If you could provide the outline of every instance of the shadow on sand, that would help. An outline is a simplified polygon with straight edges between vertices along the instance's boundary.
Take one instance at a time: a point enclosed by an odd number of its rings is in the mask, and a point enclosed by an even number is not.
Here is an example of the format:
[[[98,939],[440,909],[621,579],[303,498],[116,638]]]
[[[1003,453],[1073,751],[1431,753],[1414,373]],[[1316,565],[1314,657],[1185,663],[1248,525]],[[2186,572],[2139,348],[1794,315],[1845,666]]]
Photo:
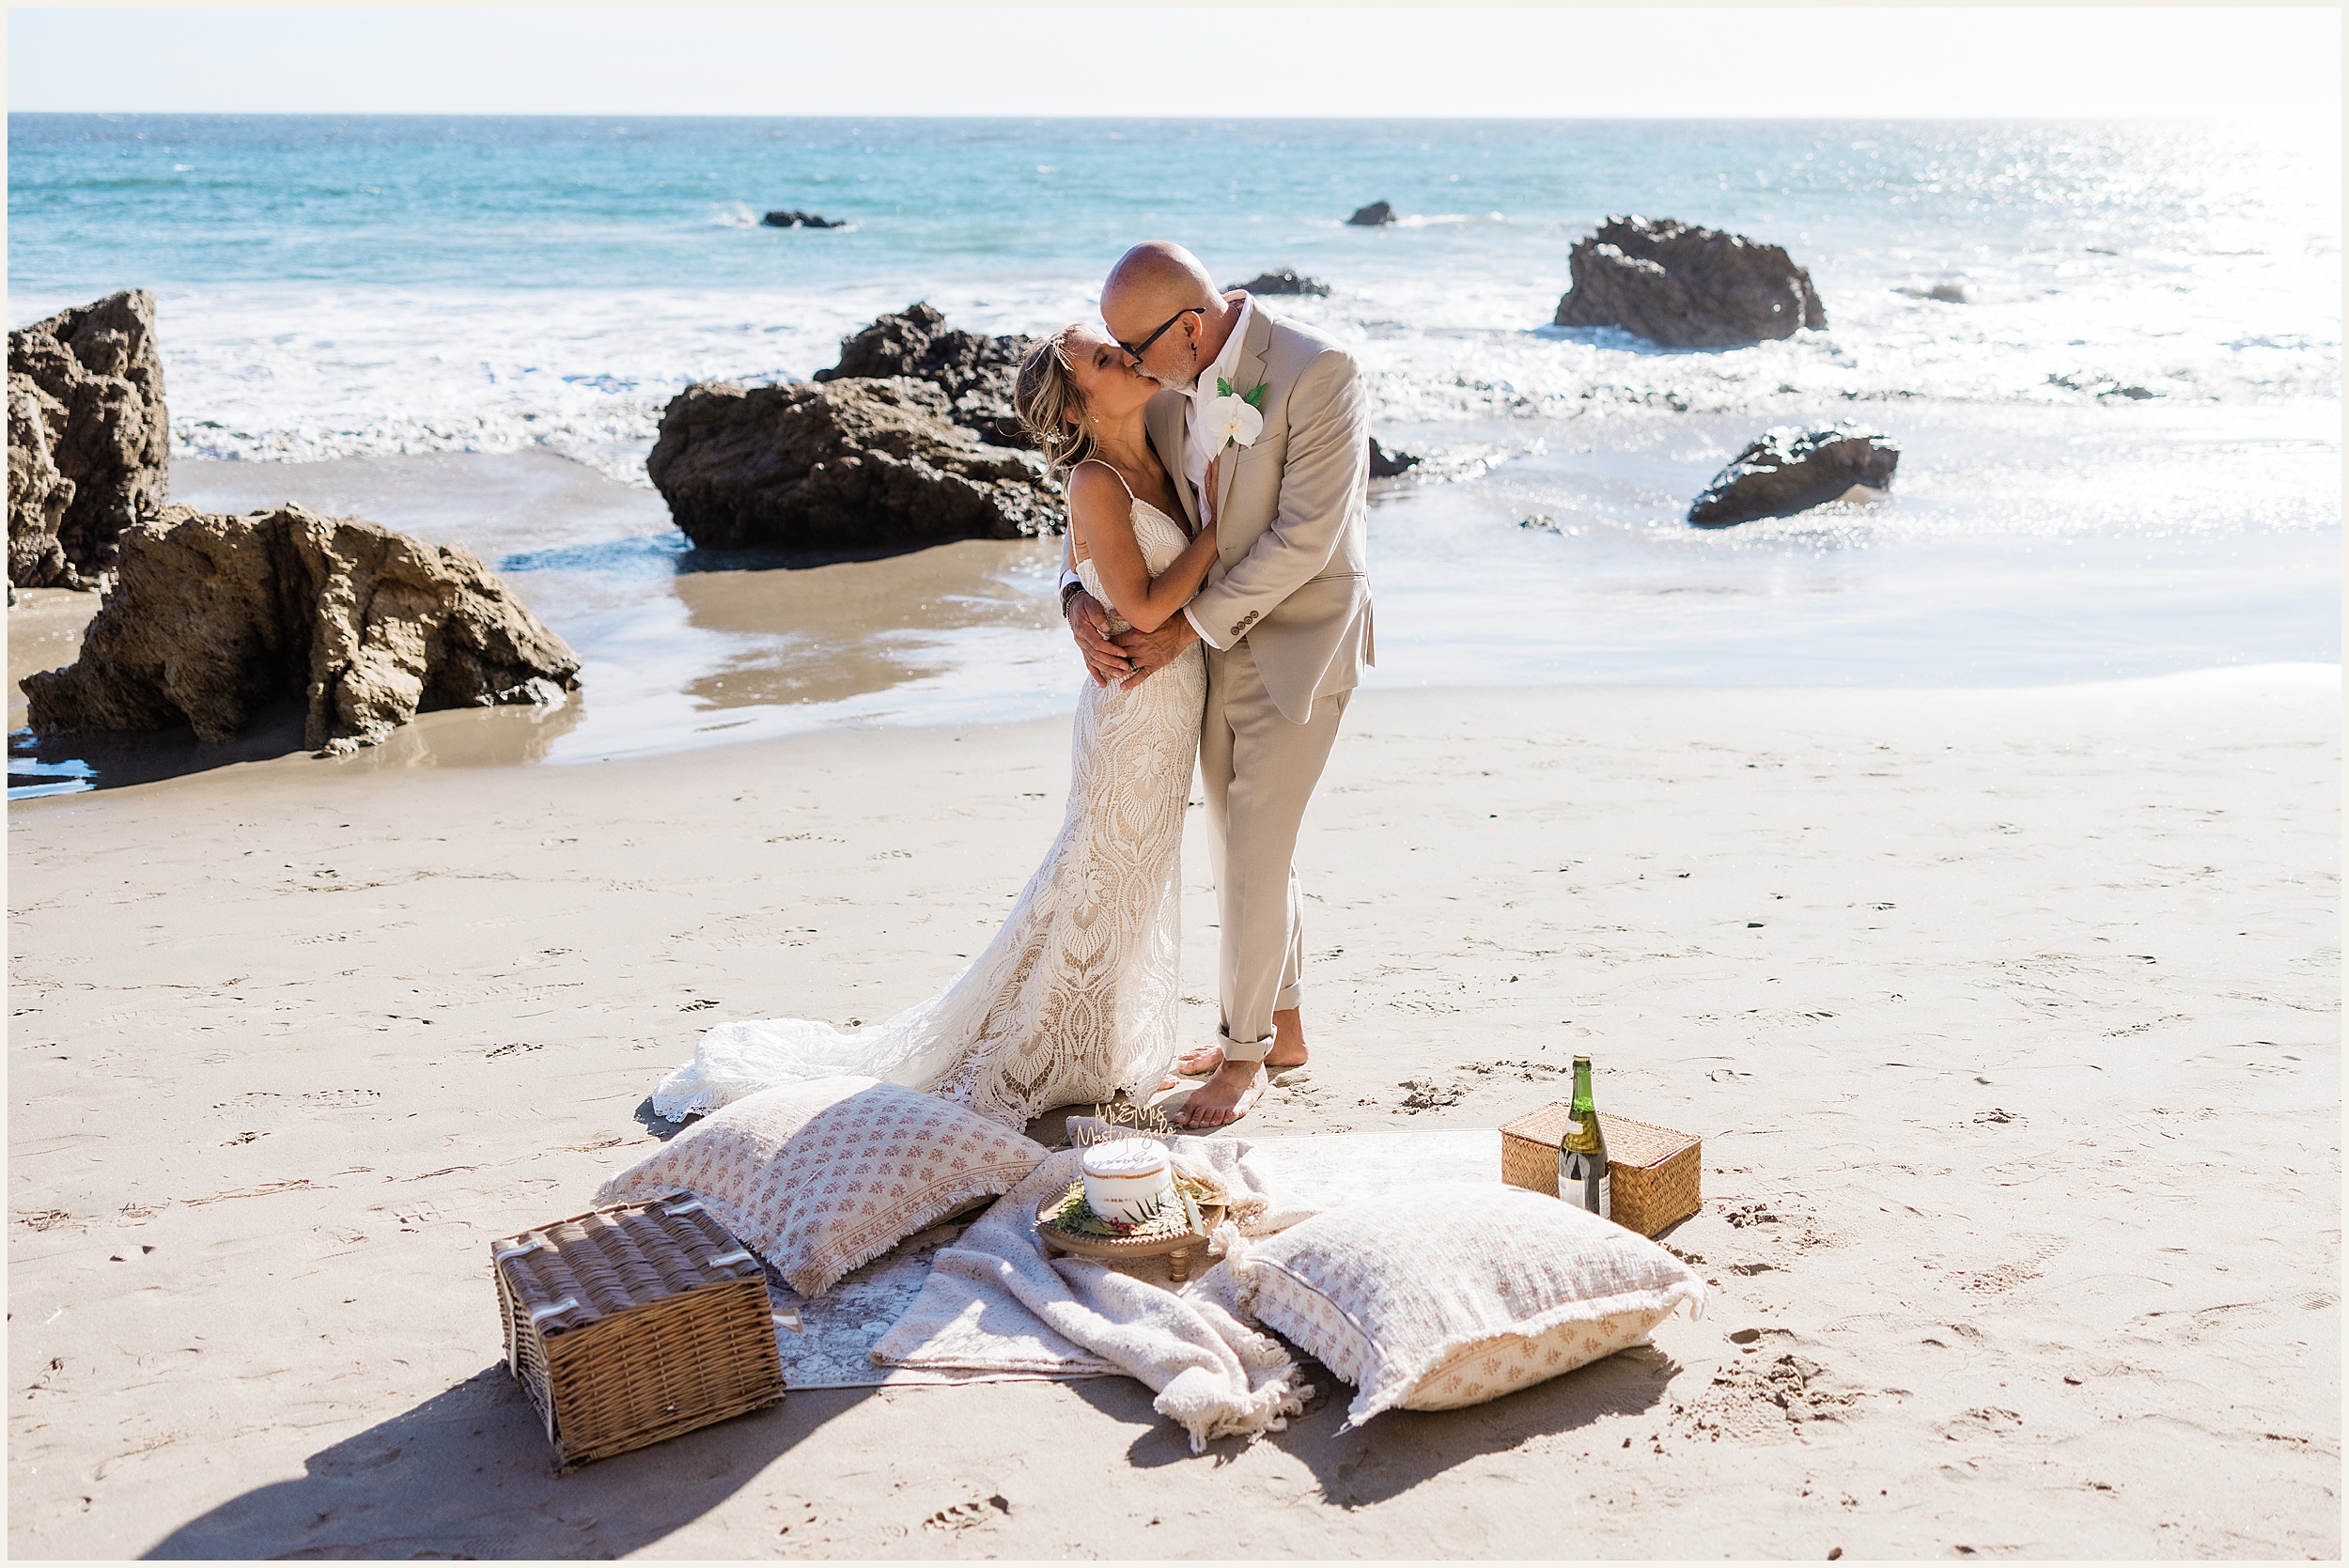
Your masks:
[[[501,1362],[420,1405],[308,1457],[304,1476],[255,1488],[179,1528],[143,1555],[152,1559],[616,1558],[652,1544],[713,1509],[825,1425],[877,1389],[794,1390],[785,1404],[592,1465],[566,1479],[553,1476],[535,1413]]]
[[[1328,1501],[1346,1510],[1387,1501],[1466,1462],[1516,1449],[1532,1439],[1572,1433],[1604,1417],[1640,1413],[1658,1406],[1668,1383],[1684,1369],[1653,1345],[1641,1345],[1489,1404],[1455,1411],[1386,1411],[1354,1431],[1340,1433],[1354,1390],[1315,1361],[1299,1355],[1317,1396],[1286,1430],[1265,1438],[1309,1467]],[[1087,1403],[1118,1420],[1149,1427],[1128,1449],[1128,1460],[1140,1470],[1186,1462],[1224,1462],[1240,1452],[1236,1442],[1214,1443],[1206,1455],[1192,1456],[1185,1433],[1155,1414],[1147,1388],[1128,1378],[1105,1377],[1069,1386]]]
[[[410,1410],[309,1457],[303,1476],[255,1488],[177,1529],[144,1555],[152,1559],[584,1558],[619,1556],[650,1545],[723,1503],[774,1464],[879,1389],[798,1389],[784,1404],[555,1478],[535,1413],[499,1363]],[[1339,1433],[1352,1391],[1310,1359],[1304,1363],[1318,1397],[1291,1427],[1266,1439],[1309,1467],[1327,1500],[1346,1510],[1385,1502],[1467,1462],[1579,1430],[1600,1418],[1653,1410],[1680,1366],[1653,1346],[1641,1346],[1486,1405],[1448,1412],[1387,1412],[1355,1432]],[[1184,1463],[1228,1464],[1242,1447],[1227,1439],[1194,1457],[1181,1430],[1154,1412],[1150,1389],[1128,1377],[1097,1377],[1065,1385],[1114,1423],[1144,1429],[1127,1448],[1128,1462],[1143,1471]]]

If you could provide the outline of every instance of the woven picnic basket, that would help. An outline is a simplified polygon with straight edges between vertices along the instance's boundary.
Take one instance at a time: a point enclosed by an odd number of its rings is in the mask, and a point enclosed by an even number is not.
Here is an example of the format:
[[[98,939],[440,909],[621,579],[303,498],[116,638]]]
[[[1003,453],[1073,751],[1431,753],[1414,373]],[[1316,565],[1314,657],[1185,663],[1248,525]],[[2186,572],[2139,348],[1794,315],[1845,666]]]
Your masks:
[[[1695,1136],[1601,1111],[1597,1112],[1610,1163],[1611,1219],[1629,1229],[1650,1236],[1696,1213],[1701,1205],[1701,1141]],[[1569,1118],[1570,1103],[1560,1100],[1502,1125],[1501,1177],[1505,1183],[1556,1197],[1559,1144]]]
[[[784,1401],[785,1386],[765,1276],[758,1260],[711,1219],[696,1199],[682,1196],[590,1212],[492,1243],[492,1265],[506,1323],[507,1364],[540,1413],[552,1449],[556,1473]]]

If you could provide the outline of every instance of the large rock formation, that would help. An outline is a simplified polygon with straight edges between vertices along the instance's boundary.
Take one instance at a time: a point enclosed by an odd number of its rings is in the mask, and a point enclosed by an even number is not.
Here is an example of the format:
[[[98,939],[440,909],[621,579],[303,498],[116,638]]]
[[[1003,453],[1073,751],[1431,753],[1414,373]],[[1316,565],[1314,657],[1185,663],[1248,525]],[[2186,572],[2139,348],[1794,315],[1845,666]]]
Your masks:
[[[1559,304],[1554,322],[1561,326],[1618,327],[1669,348],[1727,348],[1788,337],[1803,328],[1826,328],[1825,312],[1805,269],[1796,266],[1783,249],[1721,231],[1635,216],[1610,216],[1594,235],[1575,243],[1570,252],[1571,287]]]
[[[1237,289],[1262,296],[1298,296],[1327,297],[1330,292],[1330,286],[1325,282],[1302,275],[1288,267],[1262,273],[1246,283],[1226,286],[1225,293]]]
[[[1722,527],[1767,517],[1786,516],[1846,496],[1858,486],[1865,492],[1880,492],[1890,486],[1900,453],[1882,434],[1847,422],[1813,431],[1781,427],[1766,430],[1714,478],[1691,505],[1688,521],[1700,526]]]
[[[1007,538],[1056,532],[1064,525],[1063,505],[1041,458],[1029,452],[983,443],[950,420],[946,394],[928,381],[901,377],[753,387],[713,381],[688,387],[664,411],[646,470],[679,527],[700,547],[842,549],[975,537]]]
[[[1369,226],[1380,226],[1396,223],[1396,216],[1391,204],[1382,200],[1359,209],[1346,221],[1349,225]]]
[[[815,374],[815,380],[909,377],[935,383],[947,396],[949,419],[992,443],[1024,448],[1032,445],[1017,417],[1013,397],[1019,365],[1036,340],[1021,335],[992,336],[947,327],[942,314],[922,301],[901,312],[884,316],[843,341],[839,364]]]
[[[59,535],[77,487],[60,472],[51,432],[64,428],[66,408],[26,376],[9,376],[8,396],[9,524],[8,579],[12,598],[15,585],[84,587],[89,585],[65,554]]]
[[[116,538],[125,527],[158,511],[165,504],[169,446],[163,371],[154,334],[152,295],[132,289],[8,333],[9,474],[9,583],[26,586],[87,586],[114,559]]]
[[[377,743],[421,709],[554,701],[575,685],[580,660],[476,559],[462,551],[427,544],[364,520],[325,518],[293,505],[241,517],[174,506],[119,535],[116,582],[86,630],[76,663],[25,678],[30,727],[42,736],[191,726],[201,739],[219,742],[239,734],[263,707],[288,695],[307,698],[306,744],[331,753]]]

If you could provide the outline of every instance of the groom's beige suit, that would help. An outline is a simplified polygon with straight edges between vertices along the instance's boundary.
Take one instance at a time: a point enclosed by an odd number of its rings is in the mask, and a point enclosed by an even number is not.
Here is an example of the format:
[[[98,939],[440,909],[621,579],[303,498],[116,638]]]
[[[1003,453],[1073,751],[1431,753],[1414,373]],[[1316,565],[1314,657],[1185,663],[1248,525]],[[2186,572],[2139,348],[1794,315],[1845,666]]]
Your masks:
[[[1301,911],[1292,860],[1303,812],[1328,759],[1348,695],[1374,660],[1365,539],[1368,439],[1366,400],[1355,361],[1325,336],[1271,316],[1252,300],[1229,381],[1242,395],[1262,384],[1263,430],[1251,445],[1222,451],[1215,474],[1218,558],[1186,613],[1205,642],[1208,684],[1200,752],[1221,915],[1221,1044],[1230,1061],[1261,1061],[1272,1043],[1272,1014],[1299,1005],[1302,973]],[[1145,413],[1151,442],[1175,484],[1193,533],[1201,524],[1200,500],[1185,472],[1190,397],[1171,393],[1155,398]]]

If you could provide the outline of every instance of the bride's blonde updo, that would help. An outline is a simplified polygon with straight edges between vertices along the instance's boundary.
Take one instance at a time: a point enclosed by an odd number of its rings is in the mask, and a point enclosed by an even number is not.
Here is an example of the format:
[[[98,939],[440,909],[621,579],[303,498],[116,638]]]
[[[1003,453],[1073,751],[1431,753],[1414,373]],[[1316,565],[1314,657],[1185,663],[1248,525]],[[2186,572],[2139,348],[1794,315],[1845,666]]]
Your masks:
[[[1066,339],[1081,325],[1070,324],[1042,340],[1022,358],[1017,378],[1014,401],[1017,413],[1054,473],[1064,475],[1093,455],[1095,442],[1086,418],[1086,402],[1065,352]]]

